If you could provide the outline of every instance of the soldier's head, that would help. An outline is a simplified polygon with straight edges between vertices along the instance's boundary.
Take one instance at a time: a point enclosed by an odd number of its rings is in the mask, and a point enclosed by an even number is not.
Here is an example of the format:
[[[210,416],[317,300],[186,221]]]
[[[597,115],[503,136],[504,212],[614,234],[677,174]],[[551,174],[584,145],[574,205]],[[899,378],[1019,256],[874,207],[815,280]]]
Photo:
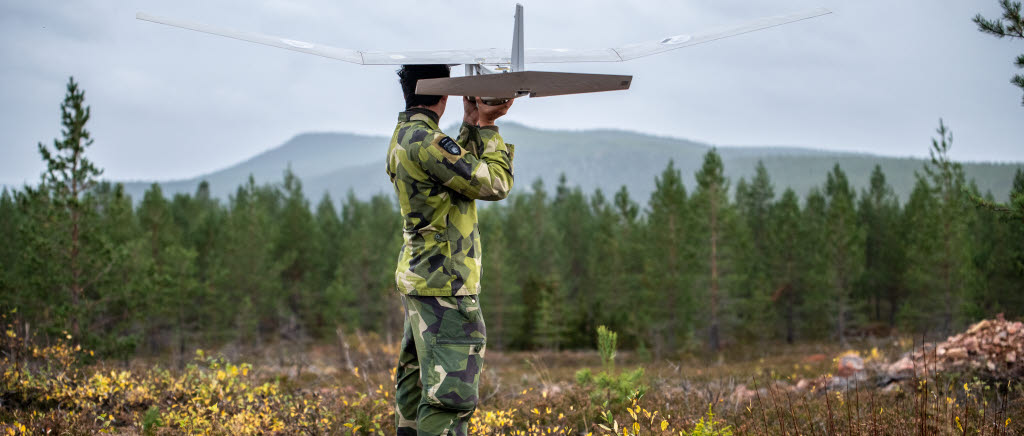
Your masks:
[[[404,65],[397,71],[405,100],[406,108],[420,107],[431,108],[441,116],[448,96],[424,95],[415,94],[415,90],[417,81],[422,79],[443,78],[450,77],[450,66],[442,64],[429,64],[427,65]]]

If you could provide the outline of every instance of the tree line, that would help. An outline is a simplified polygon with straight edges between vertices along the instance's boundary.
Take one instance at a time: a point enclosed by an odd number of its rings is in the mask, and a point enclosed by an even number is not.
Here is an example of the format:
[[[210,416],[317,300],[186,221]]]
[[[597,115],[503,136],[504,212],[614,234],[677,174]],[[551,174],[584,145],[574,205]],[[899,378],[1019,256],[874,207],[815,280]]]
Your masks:
[[[715,350],[742,342],[821,340],[847,341],[853,336],[890,332],[946,334],[978,318],[1004,313],[1011,318],[1024,314],[1024,222],[975,205],[970,196],[998,201],[981,193],[948,156],[953,137],[941,120],[928,162],[918,171],[915,189],[906,204],[901,204],[880,168],[874,169],[869,186],[858,193],[837,163],[820,186],[805,193],[776,189],[762,164],[751,179],[733,182],[724,176],[721,157],[713,148],[706,154],[692,193],[672,161],[656,178],[656,189],[646,201],[632,198],[628,190],[583,192],[563,178],[551,189],[539,181],[519,181],[510,199],[480,208],[483,253],[482,302],[492,347],[504,349],[589,348],[600,324],[620,333],[620,345],[659,357],[704,347]],[[62,108],[63,136],[39,150],[48,168],[38,184],[0,193],[0,307],[17,311],[38,335],[70,335],[107,357],[171,351],[184,354],[198,346],[229,343],[259,345],[271,342],[329,339],[340,329],[373,333],[397,341],[403,315],[394,284],[395,262],[402,243],[399,212],[390,193],[363,200],[351,194],[339,202],[326,195],[311,205],[296,175],[286,168],[280,183],[257,185],[251,177],[226,202],[216,199],[205,181],[190,195],[165,196],[154,183],[135,206],[120,184],[99,180],[102,172],[84,156],[92,138],[85,126],[89,115],[83,92],[72,79]],[[1024,172],[1017,170],[1011,195],[1024,196]]]

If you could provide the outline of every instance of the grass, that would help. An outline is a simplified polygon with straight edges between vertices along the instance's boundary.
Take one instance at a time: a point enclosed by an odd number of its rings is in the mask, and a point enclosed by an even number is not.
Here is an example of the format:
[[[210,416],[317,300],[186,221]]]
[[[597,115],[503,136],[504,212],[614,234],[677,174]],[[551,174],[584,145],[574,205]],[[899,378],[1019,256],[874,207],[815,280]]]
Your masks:
[[[643,368],[646,393],[614,402],[594,393],[595,385],[575,382],[580,369],[601,370],[603,361],[596,351],[489,352],[480,394],[483,401],[471,424],[472,435],[589,434],[645,435],[810,434],[914,435],[1021,434],[1024,417],[1024,391],[1020,380],[986,380],[966,374],[936,374],[922,367],[915,378],[883,390],[870,383],[829,390],[816,383],[801,391],[792,388],[799,380],[828,374],[833,368],[832,358],[844,350],[820,344],[733,349],[724,354],[683,356],[647,362],[628,352],[619,352],[616,375]],[[90,353],[74,346],[73,338],[63,336],[47,347],[30,344],[9,325],[2,342],[3,374],[0,384],[0,434],[348,434],[393,434],[393,363],[398,349],[373,337],[362,338],[345,355],[341,346],[278,344],[258,350],[223,349],[215,352],[198,351],[188,364],[170,369],[160,363],[176,360],[168,357],[85,364]],[[860,344],[870,366],[905,349],[907,345],[891,341]]]

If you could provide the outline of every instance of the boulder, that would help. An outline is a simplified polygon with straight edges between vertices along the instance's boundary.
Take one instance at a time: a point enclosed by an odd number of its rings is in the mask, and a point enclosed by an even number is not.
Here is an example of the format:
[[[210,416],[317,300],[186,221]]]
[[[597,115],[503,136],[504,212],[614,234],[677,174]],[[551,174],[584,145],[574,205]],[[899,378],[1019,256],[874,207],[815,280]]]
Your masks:
[[[837,374],[841,377],[849,377],[864,371],[864,360],[858,355],[853,353],[849,353],[839,356],[837,363]]]

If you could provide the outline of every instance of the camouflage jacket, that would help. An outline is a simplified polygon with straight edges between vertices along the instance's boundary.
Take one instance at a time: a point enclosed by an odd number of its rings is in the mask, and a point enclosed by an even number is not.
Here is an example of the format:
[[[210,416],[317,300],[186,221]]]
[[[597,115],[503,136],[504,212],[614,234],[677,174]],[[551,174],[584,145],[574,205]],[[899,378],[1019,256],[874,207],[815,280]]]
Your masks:
[[[504,142],[496,127],[480,128],[464,123],[456,141],[439,131],[437,114],[425,109],[411,109],[400,114],[387,154],[387,172],[395,188],[403,220],[404,243],[399,256],[395,275],[398,292],[409,295],[430,296],[452,296],[475,295],[480,292],[481,250],[475,199],[497,201],[508,196],[513,184],[512,165],[514,146]]]

